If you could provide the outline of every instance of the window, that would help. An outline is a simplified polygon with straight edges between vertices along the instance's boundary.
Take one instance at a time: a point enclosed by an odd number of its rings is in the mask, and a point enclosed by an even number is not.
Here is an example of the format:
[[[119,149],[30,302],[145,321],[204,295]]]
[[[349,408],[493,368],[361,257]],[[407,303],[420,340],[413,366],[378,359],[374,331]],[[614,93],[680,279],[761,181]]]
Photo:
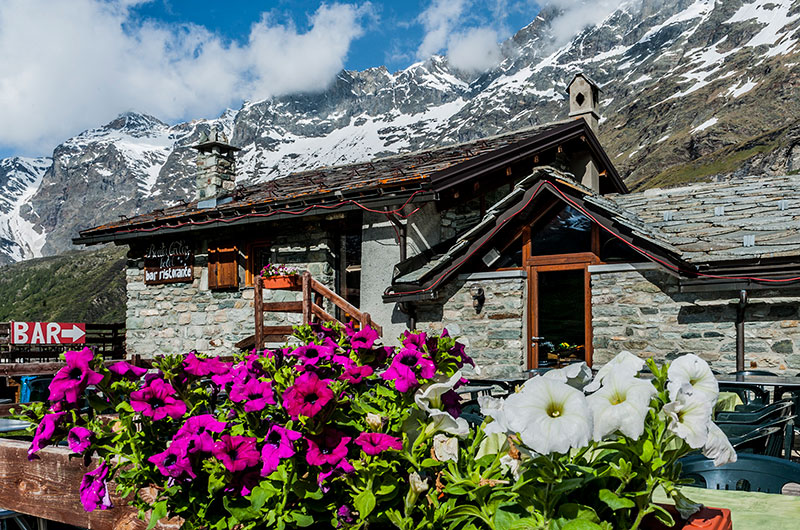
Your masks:
[[[224,247],[220,246],[218,247],[210,247],[208,254],[208,285],[209,289],[232,289],[238,287],[238,250],[236,246],[230,246]]]
[[[536,256],[546,255],[567,254],[591,251],[592,247],[591,220],[570,206],[565,206],[548,222],[541,227],[534,227],[531,243],[531,255]]]
[[[259,275],[264,266],[272,261],[273,255],[269,242],[265,241],[258,241],[248,244],[246,254],[247,264],[245,278],[245,286],[253,286],[255,277]]]

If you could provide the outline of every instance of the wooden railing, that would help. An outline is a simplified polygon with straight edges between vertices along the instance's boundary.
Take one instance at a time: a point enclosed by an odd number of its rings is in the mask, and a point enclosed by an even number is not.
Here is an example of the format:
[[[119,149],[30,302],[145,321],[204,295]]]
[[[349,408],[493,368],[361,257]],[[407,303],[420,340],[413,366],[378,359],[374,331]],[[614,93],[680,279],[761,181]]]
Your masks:
[[[302,324],[308,324],[314,322],[341,322],[323,308],[324,300],[328,300],[345,315],[345,320],[355,320],[360,327],[369,326],[376,330],[379,335],[383,334],[381,326],[374,322],[368,313],[362,312],[343,298],[313,278],[309,272],[303,272],[298,286],[287,288],[287,290],[302,291],[302,300],[293,302],[264,302],[263,295],[263,279],[259,276],[255,284],[254,304],[255,308],[255,332],[254,339],[251,344],[256,345],[261,349],[267,341],[282,341],[292,333],[292,326],[264,326],[264,312],[285,312],[302,314]],[[238,345],[249,345],[250,341],[246,339]]]
[[[10,363],[32,361],[44,361],[56,359],[58,355],[67,349],[81,348],[87,346],[97,353],[101,353],[107,359],[122,359],[125,354],[125,325],[121,323],[105,324],[86,323],[86,329],[85,344],[43,345],[19,344],[11,344],[10,335],[10,322],[0,322],[0,363]]]

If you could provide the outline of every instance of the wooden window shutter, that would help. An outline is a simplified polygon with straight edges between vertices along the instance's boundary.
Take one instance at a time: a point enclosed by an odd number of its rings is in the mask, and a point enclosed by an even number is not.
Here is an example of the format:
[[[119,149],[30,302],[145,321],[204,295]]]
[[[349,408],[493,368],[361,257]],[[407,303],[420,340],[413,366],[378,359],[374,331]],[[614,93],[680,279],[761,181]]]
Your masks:
[[[209,249],[208,262],[208,283],[209,289],[228,289],[238,287],[238,251],[237,247],[231,247],[225,248],[220,247]]]

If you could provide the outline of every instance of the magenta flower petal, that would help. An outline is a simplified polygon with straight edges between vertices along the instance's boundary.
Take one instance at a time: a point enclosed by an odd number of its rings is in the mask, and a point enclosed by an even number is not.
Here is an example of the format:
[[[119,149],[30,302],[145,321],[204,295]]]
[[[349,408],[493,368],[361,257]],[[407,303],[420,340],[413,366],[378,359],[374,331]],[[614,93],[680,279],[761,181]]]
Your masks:
[[[331,359],[334,354],[334,346],[328,345],[307,344],[299,347],[294,350],[290,355],[297,357],[301,362],[303,366],[310,365],[315,365],[322,361]]]
[[[185,438],[173,440],[167,449],[148,458],[148,461],[155,464],[161,474],[168,477],[172,477],[177,479],[187,477],[196,478],[189,456],[188,446],[189,440]]]
[[[59,401],[63,400],[70,404],[76,404],[87,386],[99,384],[103,379],[102,375],[92,370],[89,365],[94,356],[90,348],[84,348],[80,351],[67,351],[65,355],[66,365],[57,372],[49,387],[50,392],[49,401]]]
[[[372,348],[374,344],[379,337],[378,332],[368,326],[351,335],[351,347],[354,349],[368,349]]]
[[[185,357],[183,365],[185,373],[196,376],[221,375],[226,373],[230,370],[232,363],[222,361],[218,358],[214,357],[205,358],[197,356],[195,352],[191,352]]]
[[[236,472],[245,470],[246,468],[255,466],[259,463],[260,455],[256,447],[257,439],[252,437],[240,436],[222,435],[220,441],[216,442],[212,451],[214,457],[220,460],[230,472]]]
[[[212,436],[212,433],[221,433],[227,425],[225,422],[217,421],[213,415],[207,414],[189,417],[178,430],[173,438],[174,441],[181,440],[186,440],[189,453],[203,452],[208,453],[212,452],[215,441]]]
[[[66,413],[62,411],[45,415],[37,427],[31,445],[28,450],[28,459],[32,460],[39,457],[34,454],[49,444],[62,418]]]
[[[250,379],[244,383],[234,383],[231,388],[229,396],[232,402],[244,402],[244,411],[249,412],[261,411],[269,404],[275,404],[271,381],[260,381],[256,379]]]
[[[73,427],[68,434],[67,439],[70,450],[76,453],[82,454],[90,447],[92,438],[95,434],[90,430],[83,427]]]
[[[104,510],[113,507],[109,496],[107,480],[109,469],[104,459],[99,466],[94,470],[85,474],[81,481],[80,490],[80,499],[83,505],[85,511],[90,512],[98,508]]]
[[[260,475],[266,477],[276,470],[280,462],[280,460],[294,456],[295,452],[293,442],[299,440],[303,435],[299,432],[290,430],[278,425],[273,425],[270,429],[265,438],[265,444],[262,449],[261,454],[263,465]]]
[[[286,411],[294,420],[301,416],[312,417],[318,413],[324,406],[334,398],[334,393],[329,387],[331,380],[327,379],[320,379],[314,372],[308,372],[299,376],[292,385],[283,393],[283,404]]]
[[[316,466],[321,466],[326,465],[336,466],[341,460],[345,459],[348,453],[348,444],[352,438],[343,436],[343,433],[333,429],[326,429],[321,436],[307,438],[308,449],[306,455],[306,460],[309,465]]]
[[[373,374],[373,368],[367,365],[361,366],[354,365],[347,370],[338,378],[341,380],[346,381],[352,384],[357,384],[362,382],[367,377]]]
[[[133,380],[138,379],[147,373],[147,369],[135,366],[125,361],[120,361],[113,364],[108,367],[109,371],[119,376]]]
[[[389,449],[402,450],[402,443],[401,439],[387,434],[362,432],[357,438],[354,443],[360,446],[363,452],[373,456],[381,453]]]
[[[141,390],[132,392],[130,396],[130,404],[134,411],[139,412],[144,416],[152,418],[153,422],[169,417],[173,419],[180,419],[186,412],[186,405],[182,400],[174,398],[175,389],[169,384],[162,379],[153,379],[148,386]]]

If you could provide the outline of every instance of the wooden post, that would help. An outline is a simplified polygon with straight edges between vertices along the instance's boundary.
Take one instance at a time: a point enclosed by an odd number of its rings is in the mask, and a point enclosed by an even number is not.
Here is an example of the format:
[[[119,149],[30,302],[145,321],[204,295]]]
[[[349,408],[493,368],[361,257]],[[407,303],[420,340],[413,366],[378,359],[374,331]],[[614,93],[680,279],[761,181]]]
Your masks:
[[[302,273],[302,322],[304,326],[311,323],[312,308],[311,307],[312,303],[311,294],[311,276],[310,272],[306,271]]]
[[[258,275],[255,280],[254,285],[254,302],[255,324],[255,347],[258,351],[264,347],[263,324],[263,284],[261,275]]]
[[[365,312],[360,314],[360,320],[361,328],[362,330],[367,328],[371,326],[371,318],[369,314]]]

